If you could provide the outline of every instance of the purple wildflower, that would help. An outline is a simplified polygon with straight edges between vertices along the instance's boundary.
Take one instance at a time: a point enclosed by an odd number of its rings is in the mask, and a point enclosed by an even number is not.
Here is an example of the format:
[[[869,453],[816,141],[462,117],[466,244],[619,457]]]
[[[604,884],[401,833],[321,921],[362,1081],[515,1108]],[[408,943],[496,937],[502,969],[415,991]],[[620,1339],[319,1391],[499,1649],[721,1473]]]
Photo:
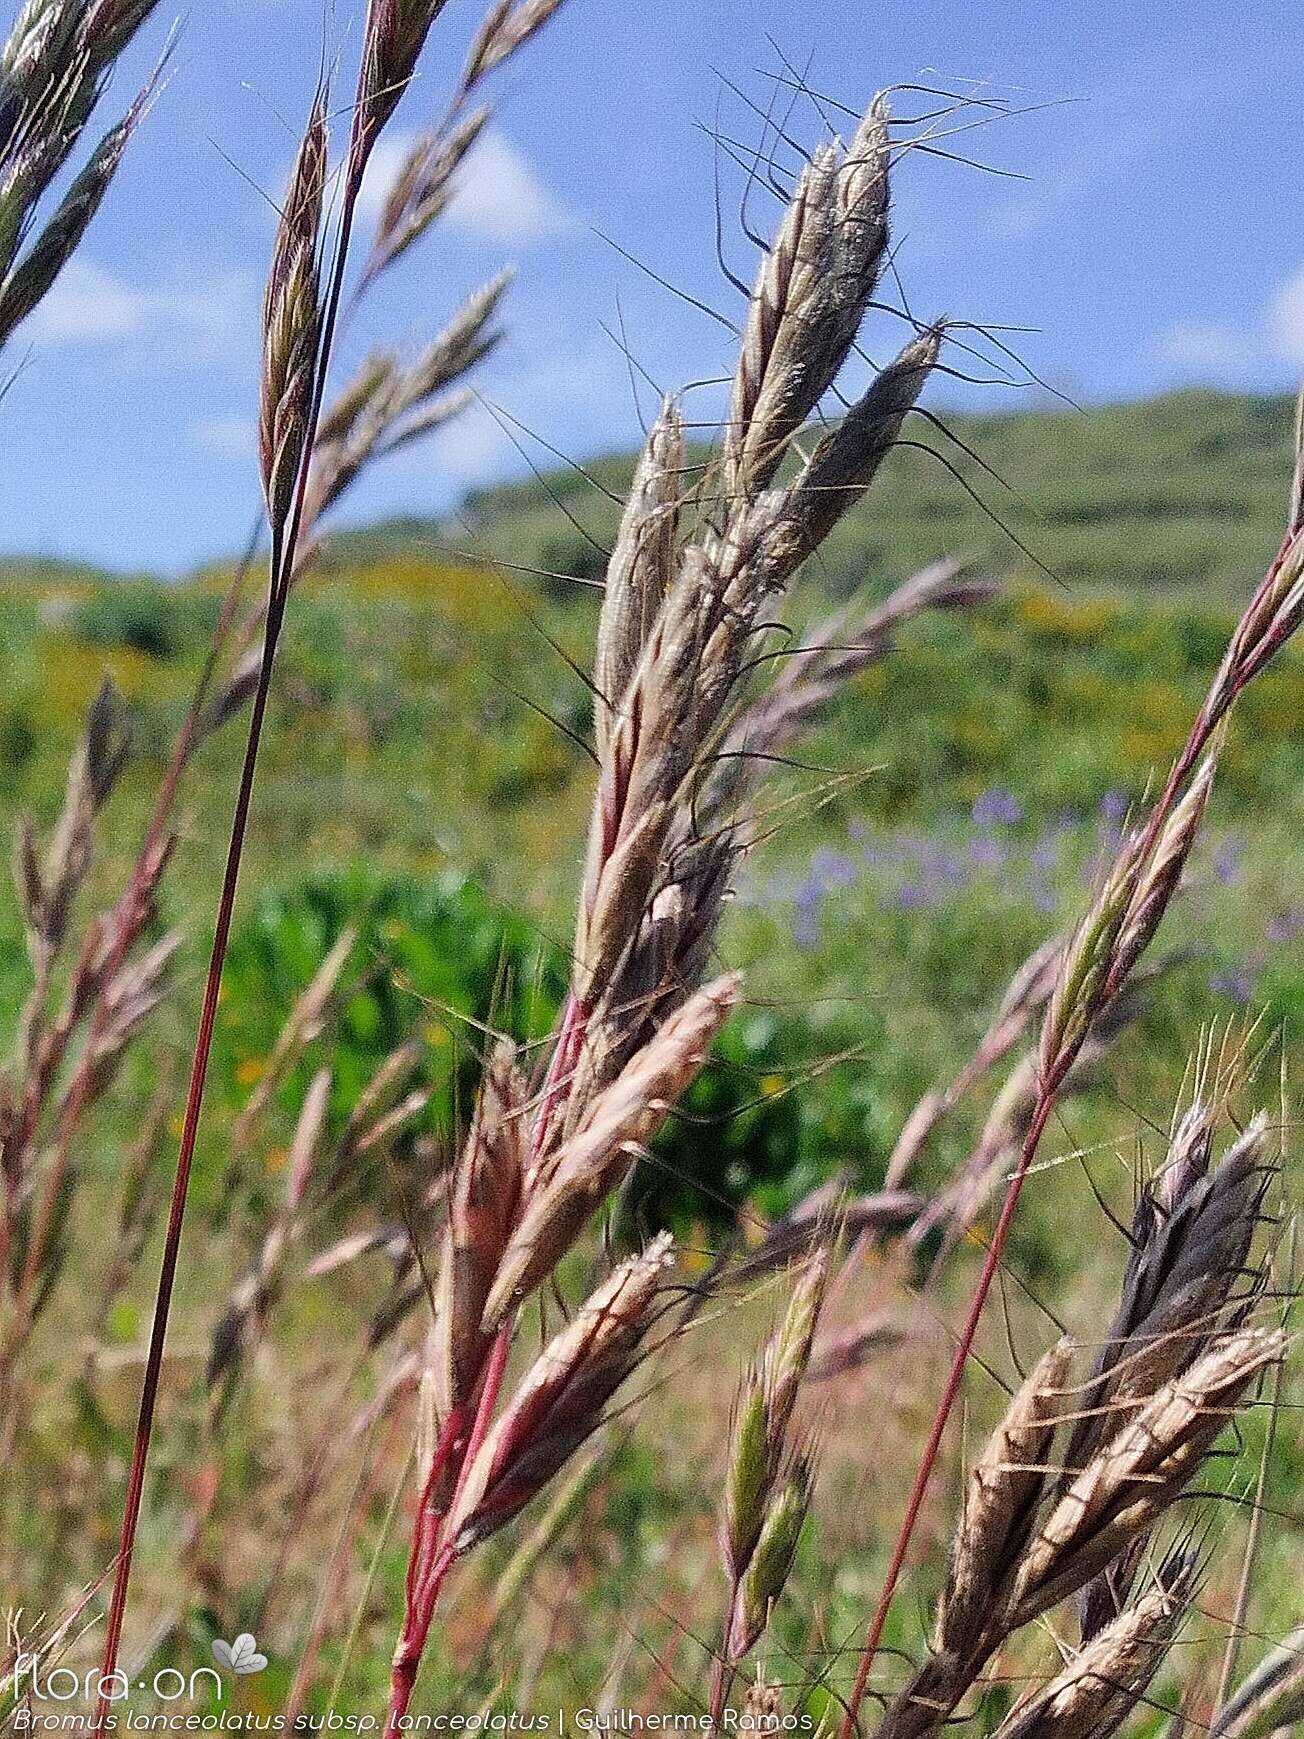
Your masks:
[[[1010,790],[1000,787],[993,787],[979,795],[972,807],[972,819],[975,824],[985,827],[1013,825],[1022,820],[1025,812],[1023,804]]]
[[[1243,837],[1235,834],[1229,834],[1220,840],[1213,853],[1213,866],[1216,877],[1224,885],[1230,885],[1236,882],[1240,873],[1245,844]]]
[[[893,901],[903,911],[920,911],[926,909],[935,903],[935,891],[927,880],[905,882],[894,892]]]
[[[1049,873],[1059,863],[1063,842],[1062,835],[1059,831],[1049,830],[1042,833],[1034,847],[1031,860],[1034,869],[1042,875]]]
[[[813,853],[811,863],[812,878],[817,878],[826,889],[850,886],[855,881],[857,872],[853,860],[845,853],[829,848],[819,848]]]
[[[1006,846],[992,834],[982,834],[970,840],[969,853],[972,862],[981,868],[995,870],[1002,868],[1007,860]]]
[[[1269,943],[1277,945],[1289,942],[1304,929],[1304,910],[1288,910],[1277,913],[1269,921],[1265,929],[1265,937]]]
[[[1225,996],[1237,1004],[1249,1003],[1253,994],[1253,981],[1250,973],[1244,966],[1235,966],[1223,969],[1213,974],[1210,980],[1210,989],[1217,994]]]

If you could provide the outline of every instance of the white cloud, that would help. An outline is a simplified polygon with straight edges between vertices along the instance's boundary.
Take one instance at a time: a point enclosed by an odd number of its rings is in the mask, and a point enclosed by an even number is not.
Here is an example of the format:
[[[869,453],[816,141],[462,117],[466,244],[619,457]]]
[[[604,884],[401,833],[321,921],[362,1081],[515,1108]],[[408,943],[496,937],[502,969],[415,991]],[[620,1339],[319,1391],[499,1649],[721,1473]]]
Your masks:
[[[248,458],[256,451],[257,431],[253,418],[238,416],[214,416],[201,419],[191,425],[190,434],[198,445],[223,457]]]
[[[245,273],[231,273],[155,287],[136,286],[86,257],[73,257],[27,323],[26,332],[37,344],[88,343],[129,340],[157,328],[184,334],[189,345],[198,340],[211,342],[230,336],[245,321],[248,285]]]
[[[147,298],[87,259],[73,257],[28,322],[27,332],[39,342],[82,341],[125,336],[136,330],[146,317]]]
[[[1268,330],[1279,357],[1297,367],[1304,365],[1304,266],[1289,276],[1278,288],[1273,297],[1268,311],[1267,322]]]
[[[1219,374],[1235,373],[1254,363],[1257,348],[1245,335],[1217,323],[1180,322],[1162,335],[1157,348],[1160,358],[1186,370]]]
[[[416,142],[417,135],[399,129],[382,135],[374,147],[367,166],[356,207],[358,215],[365,225],[373,225],[379,218],[393,181]]]
[[[519,247],[575,230],[575,218],[543,184],[526,157],[500,131],[491,128],[482,136],[459,170],[456,191],[449,207],[447,222],[467,235],[502,246]],[[400,132],[383,136],[373,153],[357,205],[365,223],[376,223],[394,179],[415,142],[414,134]]]
[[[450,222],[483,239],[506,245],[521,245],[574,230],[575,218],[540,182],[527,159],[500,132],[490,131],[482,139],[466,161],[449,214]]]
[[[1237,377],[1254,370],[1304,366],[1304,266],[1291,273],[1280,283],[1261,312],[1240,325],[1224,322],[1179,322],[1160,336],[1155,347],[1157,356],[1184,371],[1204,376]]]

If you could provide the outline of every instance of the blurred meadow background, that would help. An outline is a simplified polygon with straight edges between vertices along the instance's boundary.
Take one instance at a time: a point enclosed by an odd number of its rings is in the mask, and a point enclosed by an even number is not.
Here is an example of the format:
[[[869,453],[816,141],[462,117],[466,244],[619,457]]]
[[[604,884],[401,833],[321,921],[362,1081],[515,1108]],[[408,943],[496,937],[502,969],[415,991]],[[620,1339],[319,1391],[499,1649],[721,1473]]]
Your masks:
[[[716,956],[746,970],[745,1002],[621,1196],[606,1235],[621,1249],[668,1225],[697,1276],[815,1198],[883,1192],[903,1125],[924,1096],[960,1076],[1021,962],[1075,922],[1127,825],[1164,777],[1283,527],[1293,454],[1293,375],[1304,359],[1304,253],[1280,206],[1273,129],[1299,130],[1299,42],[1277,37],[1286,9],[1253,5],[1233,52],[1219,8],[1193,5],[1189,29],[1107,5],[1029,41],[1006,9],[765,7],[668,8],[570,0],[508,83],[442,252],[411,265],[343,344],[356,359],[374,335],[437,325],[500,258],[519,265],[476,402],[353,497],[293,595],[278,662],[221,1002],[133,1588],[128,1657],[192,1669],[219,1639],[252,1630],[270,1663],[234,1693],[248,1711],[381,1706],[409,1545],[411,1398],[386,1406],[425,1308],[402,1233],[465,1134],[490,1026],[541,1042],[566,995],[575,886],[593,794],[589,668],[606,562],[656,389],[719,371],[719,331],[605,240],[695,299],[738,315],[715,258],[711,138],[758,140],[771,80],[815,50],[811,86],[856,106],[877,86],[934,63],[997,82],[1019,113],[965,142],[1003,174],[933,159],[900,171],[898,267],[912,299],[1000,323],[1005,385],[936,380],[922,422],[812,562],[784,617],[801,630],[950,556],[994,582],[971,607],[921,613],[841,692],[767,786],[762,842],[740,867]],[[106,677],[122,698],[131,750],[96,826],[78,909],[107,910],[127,880],[255,510],[256,281],[274,229],[258,191],[283,181],[318,46],[350,40],[345,21],[293,0],[259,0],[186,20],[171,75],[77,261],[37,315],[0,415],[11,433],[0,478],[0,823],[53,829],[74,750]],[[1008,1285],[983,1330],[984,1358],[1108,1317],[1139,1174],[1158,1163],[1196,1056],[1247,1049],[1259,1074],[1228,1097],[1297,1120],[1304,983],[1304,660],[1291,649],[1244,694],[1223,752],[1205,827],[1127,1023],[1062,1102],[1014,1227]],[[419,1707],[699,1707],[717,1576],[716,1513],[735,1386],[782,1297],[773,1273],[717,1303],[557,1489],[478,1556],[429,1645]],[[159,1006],[78,1130],[0,1496],[0,1607],[63,1612],[113,1555],[185,1081],[242,745],[229,725],[203,743],[180,788],[177,845],[148,935],[178,934]],[[941,1241],[872,1240],[830,1304],[829,1368],[814,1385],[826,1470],[765,1658],[769,1682],[797,1684],[816,1717],[836,1705],[809,1665],[837,1679],[879,1585],[912,1460],[991,1221],[984,1207],[934,1290],[916,1290]],[[1304,1425],[1288,1403],[1274,1425],[1250,1659],[1300,1622]],[[1217,1678],[1267,1423],[1251,1413],[1207,1527],[1223,1542],[1177,1660],[1189,1684]],[[1000,1118],[1000,1071],[940,1120],[910,1172],[910,1189],[936,1198]],[[19,899],[0,898],[0,1049],[17,1048],[33,973]],[[303,1214],[285,1208],[304,1103],[318,1089],[326,1150],[349,1156]],[[240,1298],[278,1226],[288,1238],[254,1336],[240,1340]],[[940,1571],[933,1553],[893,1613],[888,1644],[910,1650]],[[736,164],[720,146],[724,252],[749,279]],[[958,1429],[921,1536],[935,1547],[961,1477]],[[1207,92],[1220,91],[1222,137],[1256,131],[1249,177],[1237,142],[1212,167]],[[1019,1690],[1019,1654],[981,1717],[991,1732]],[[403,114],[437,111],[438,55]],[[1163,1732],[1172,1672],[1133,1730]],[[978,1381],[973,1430],[998,1402]],[[94,1660],[94,1624],[69,1658]],[[576,1285],[597,1244],[562,1271]]]

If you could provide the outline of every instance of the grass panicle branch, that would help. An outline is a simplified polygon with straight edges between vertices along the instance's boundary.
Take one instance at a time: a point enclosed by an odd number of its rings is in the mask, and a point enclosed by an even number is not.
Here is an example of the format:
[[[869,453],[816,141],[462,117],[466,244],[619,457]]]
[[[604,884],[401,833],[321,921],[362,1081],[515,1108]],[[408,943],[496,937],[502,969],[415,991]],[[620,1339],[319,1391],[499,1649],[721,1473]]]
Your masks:
[[[1098,1015],[1119,995],[1152,938],[1175,891],[1206,806],[1216,758],[1216,737],[1238,695],[1287,641],[1304,615],[1304,585],[1299,576],[1304,557],[1304,530],[1292,525],[1279,553],[1243,615],[1163,791],[1142,827],[1123,841],[1094,902],[1065,951],[1043,1023],[1037,1099],[915,1479],[875,1613],[871,1619],[841,1731],[841,1739],[852,1739],[887,1615],[1023,1187],[1042,1136],[1065,1082]]]

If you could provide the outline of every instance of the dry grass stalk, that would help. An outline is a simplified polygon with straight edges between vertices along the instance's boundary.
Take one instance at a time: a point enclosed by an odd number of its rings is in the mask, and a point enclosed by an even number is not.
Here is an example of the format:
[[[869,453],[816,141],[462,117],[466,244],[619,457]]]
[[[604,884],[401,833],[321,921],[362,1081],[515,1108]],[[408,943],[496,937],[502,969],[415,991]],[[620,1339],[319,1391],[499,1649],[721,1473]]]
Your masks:
[[[971,1497],[952,1561],[934,1653],[893,1701],[875,1731],[878,1739],[902,1739],[940,1732],[995,1650],[1010,1636],[1083,1588],[1150,1531],[1176,1502],[1260,1373],[1284,1355],[1285,1340],[1277,1330],[1246,1328],[1224,1334],[1181,1376],[1156,1388],[1133,1419],[1101,1444],[1081,1473],[1065,1481],[1054,1474],[1049,1440],[1030,1462],[997,1460],[1007,1442],[1054,1428],[1053,1407],[1064,1408],[1065,1389],[1040,1390],[1040,1410],[1025,1427],[1018,1410],[1031,1402],[1022,1390],[983,1461],[985,1485]],[[1125,1606],[1084,1641],[1087,1648],[1118,1632],[1130,1609]]]
[[[392,1668],[390,1729],[404,1718],[440,1590],[453,1562],[523,1509],[603,1422],[608,1401],[638,1365],[671,1254],[670,1238],[663,1234],[643,1253],[620,1265],[535,1360],[492,1428],[481,1429],[487,1418],[482,1402],[446,1507],[432,1508],[432,1499],[450,1484],[450,1436],[446,1424],[430,1455],[408,1575],[407,1609]],[[505,1356],[506,1341],[500,1334],[493,1343],[498,1360]]]
[[[319,268],[324,193],[327,171],[326,93],[320,92],[306,126],[290,179],[276,238],[263,306],[263,367],[260,388],[259,454],[269,522],[278,548],[289,519],[298,479],[313,439],[312,423],[323,313]]]
[[[1122,843],[1092,906],[1066,948],[1042,1027],[1038,1097],[982,1269],[909,1498],[879,1602],[868,1627],[857,1673],[840,1731],[842,1739],[851,1739],[888,1613],[1026,1177],[1061,1090],[1098,1018],[1124,990],[1177,888],[1206,808],[1224,722],[1239,695],[1286,643],[1304,618],[1304,530],[1292,495],[1290,522],[1283,544],[1231,638],[1228,649],[1163,790],[1143,825]]]
[[[952,1081],[925,1094],[905,1120],[885,1170],[885,1186],[900,1187],[940,1121],[981,1078],[998,1065],[1021,1039],[1034,1015],[1043,1007],[1054,985],[1065,939],[1054,936],[1033,951],[1010,980],[990,1024],[969,1061]]]
[[[371,152],[409,80],[441,0],[369,0],[353,118],[328,281],[321,283],[323,198],[326,173],[325,93],[321,91],[307,122],[277,232],[264,307],[263,362],[260,390],[260,456],[272,543],[261,650],[192,1065],[131,1463],[106,1634],[97,1722],[109,1712],[103,1684],[113,1683],[143,1491],[166,1331],[225,958],[274,660],[297,555],[318,427],[347,266],[354,215]]]
[[[597,655],[598,786],[580,897],[571,993],[528,1119],[517,1222],[497,1261],[473,1346],[456,1279],[439,1282],[448,1329],[474,1355],[458,1368],[455,1400],[443,1424],[430,1487],[439,1504],[460,1485],[491,1425],[517,1308],[557,1268],[693,1076],[739,992],[731,977],[699,990],[733,865],[753,836],[732,784],[712,808],[713,770],[748,697],[749,659],[763,610],[873,479],[937,358],[942,331],[930,328],[889,365],[784,486],[770,487],[794,437],[848,359],[873,288],[886,237],[886,113],[876,104],[848,152],[830,151],[794,197],[762,264],[742,344],[716,496],[694,525],[682,511],[680,424],[675,402],[666,404],[647,442],[608,573]],[[422,1504],[413,1539],[404,1652],[425,1634],[430,1619],[417,1595],[450,1547],[452,1522]],[[866,645],[840,666],[828,647],[822,676],[849,674],[879,652],[893,623],[950,595],[956,577],[948,571],[916,588],[872,627]],[[781,1516],[804,1507],[795,1465]],[[535,14],[499,7],[503,26]],[[761,1590],[748,1584],[753,1600],[742,1628],[751,1628]],[[768,1548],[762,1559],[772,1568],[783,1554]],[[819,703],[800,699],[793,720]],[[456,1272],[456,1238],[445,1261]]]
[[[527,1088],[518,1068],[514,1047],[505,1042],[496,1049],[485,1072],[475,1118],[454,1182],[437,1289],[431,1364],[438,1417],[445,1419],[468,1399],[486,1355],[490,1335],[483,1325],[485,1308],[512,1234],[524,1180]]]
[[[280,1286],[284,1261],[300,1229],[301,1213],[322,1144],[332,1078],[329,1068],[316,1073],[304,1098],[288,1157],[285,1190],[281,1204],[266,1233],[251,1268],[234,1289],[214,1329],[204,1381],[211,1392],[222,1382],[225,1393],[215,1402],[215,1413],[219,1415],[230,1396],[232,1384],[246,1358],[263,1334]]]
[[[1113,1732],[1131,1710],[1170,1639],[1194,1572],[1194,1560],[1180,1552],[1167,1560],[1151,1588],[1131,1599],[1144,1548],[1156,1524],[1171,1511],[1262,1372],[1285,1355],[1283,1332],[1247,1322],[1259,1285],[1248,1264],[1262,1198],[1267,1126],[1258,1118],[1210,1172],[1208,1117],[1200,1109],[1177,1124],[1168,1164],[1138,1202],[1119,1310],[1085,1377],[1073,1376],[1086,1348],[1067,1338],[1054,1347],[1021,1385],[971,1472],[963,1513],[952,1545],[932,1655],[888,1707],[877,1739],[900,1739],[939,1731],[1007,1638],[1077,1594],[1083,1647],[1062,1675],[1034,1694],[1001,1730],[1022,1736],[1054,1731]],[[1108,1682],[1102,1666],[1116,1659],[1118,1674]]]
[[[465,94],[524,45],[559,10],[562,0],[493,0],[471,45],[461,83],[461,94]]]
[[[459,1554],[504,1524],[525,1505],[602,1422],[607,1402],[633,1371],[654,1316],[654,1304],[673,1259],[670,1235],[662,1233],[641,1253],[617,1267],[534,1362],[467,1470],[444,1527],[452,1550]]]
[[[356,941],[357,931],[349,925],[342,931],[283,1022],[259,1079],[233,1125],[230,1141],[233,1156],[232,1167],[237,1167],[277,1089],[307,1047],[320,1036],[337,995],[340,980]]]
[[[1042,1097],[1041,1058],[1034,1048],[1021,1056],[995,1094],[974,1149],[910,1227],[905,1240],[910,1248],[921,1249],[929,1235],[942,1228],[945,1236],[929,1272],[938,1274],[967,1229],[973,1225],[998,1182],[1016,1166]],[[1101,1012],[1077,1053],[1058,1091],[1061,1101],[1090,1088],[1096,1080],[1101,1062],[1146,1010],[1148,987],[1163,970],[1162,964],[1149,973],[1138,974],[1126,991]],[[1052,979],[1062,950],[1058,946],[1052,964]]]
[[[71,1207],[70,1167],[73,1142],[86,1114],[106,1093],[133,1038],[160,1002],[178,937],[168,933],[142,953],[138,945],[155,917],[155,891],[167,865],[172,843],[166,840],[142,866],[133,898],[77,927],[76,909],[92,866],[97,826],[127,761],[130,739],[125,703],[107,681],[98,692],[71,760],[62,810],[44,852],[29,821],[19,820],[14,868],[33,982],[22,1011],[13,1065],[0,1076],[0,1174],[4,1197],[0,1217],[0,1290],[4,1296],[6,1332],[0,1367],[0,1413],[8,1430],[14,1427],[16,1367],[33,1323],[48,1303],[67,1252],[66,1226]],[[71,952],[65,983],[59,986],[60,967]]]
[[[651,1040],[592,1103],[580,1125],[553,1153],[526,1168],[526,1204],[499,1260],[483,1311],[482,1328],[488,1333],[554,1269],[603,1200],[615,1188],[702,1065],[712,1041],[740,997],[740,980],[729,974],[702,989],[671,1016]]]

